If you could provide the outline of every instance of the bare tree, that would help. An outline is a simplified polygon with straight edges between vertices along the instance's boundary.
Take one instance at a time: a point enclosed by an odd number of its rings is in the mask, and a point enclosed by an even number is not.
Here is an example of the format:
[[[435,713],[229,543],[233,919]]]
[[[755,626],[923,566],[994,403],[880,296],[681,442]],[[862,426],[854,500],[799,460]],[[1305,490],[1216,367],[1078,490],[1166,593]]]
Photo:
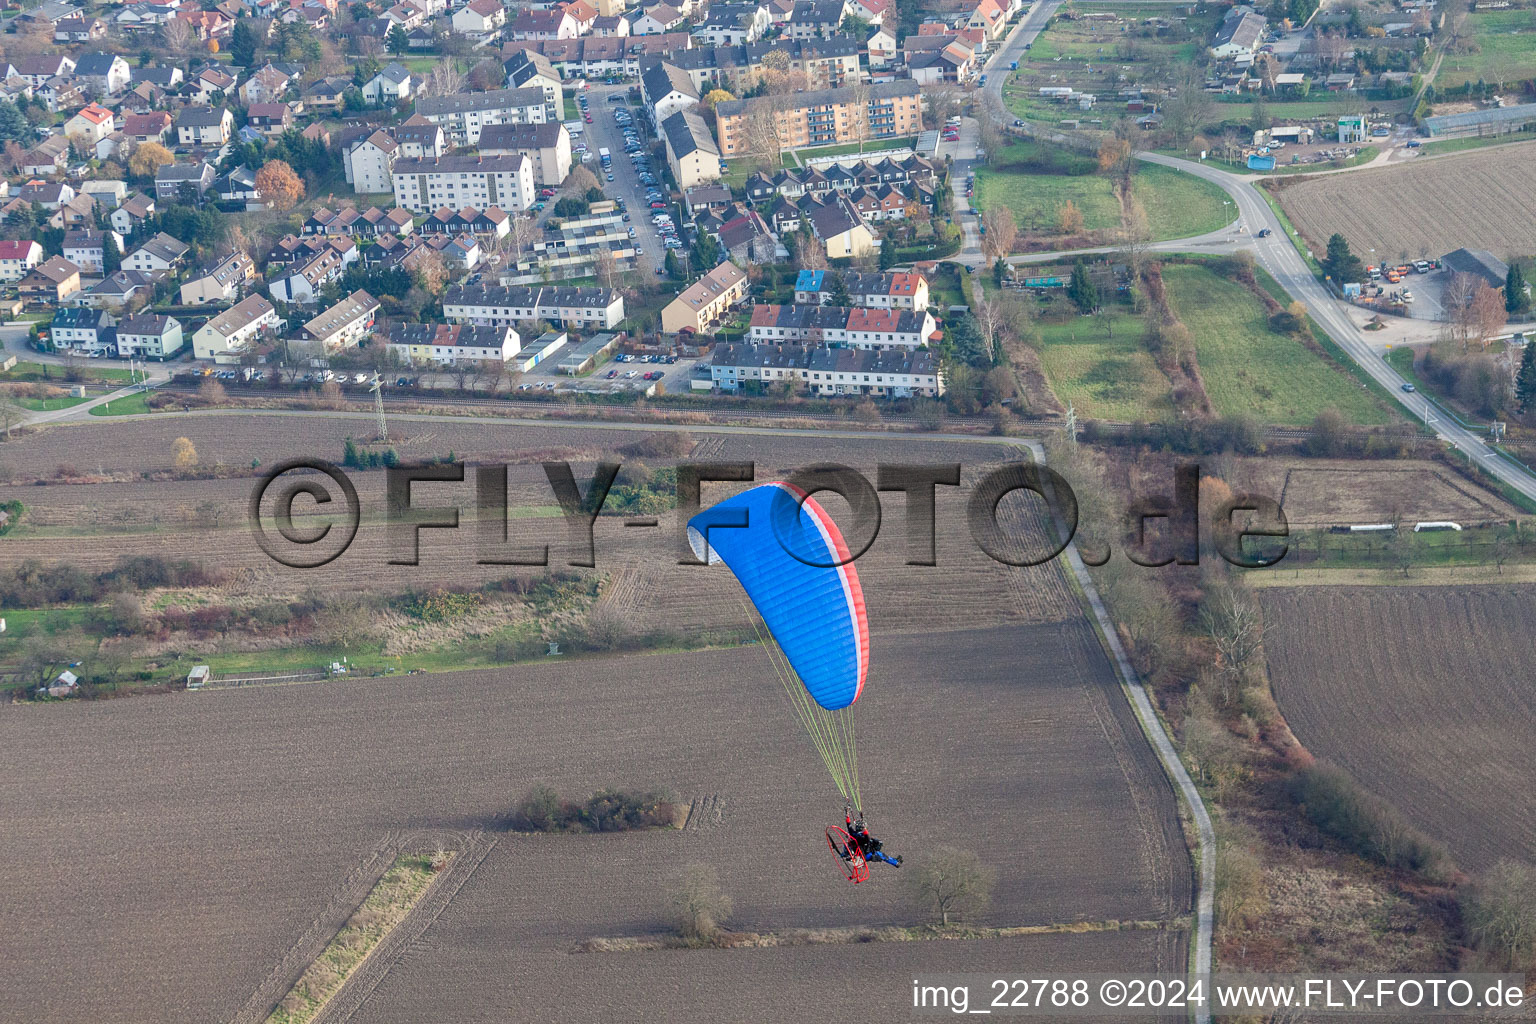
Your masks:
[[[860,155],[863,155],[865,143],[870,133],[869,105],[870,89],[868,82],[859,80],[845,86],[844,91],[847,96],[848,121],[847,125],[848,141],[858,143]]]
[[[983,246],[987,261],[989,265],[1010,254],[1018,237],[1018,228],[1012,209],[1001,202],[996,202],[982,214]]]
[[[720,886],[716,870],[711,865],[696,862],[686,865],[671,900],[676,917],[678,930],[683,937],[696,940],[707,940],[715,937],[728,919],[733,908],[731,897]]]
[[[1536,869],[1524,862],[1505,860],[1494,865],[1471,889],[1465,903],[1463,912],[1473,943],[1506,969],[1519,971],[1528,968],[1536,951]]]
[[[167,50],[176,55],[183,56],[188,52],[190,46],[193,41],[191,28],[187,21],[177,17],[172,17],[161,25],[160,32],[161,38]]]
[[[561,187],[562,195],[574,197],[584,197],[591,188],[600,186],[599,180],[594,172],[583,166],[578,165],[571,170]]]
[[[938,130],[951,118],[958,114],[963,106],[965,97],[963,92],[958,86],[947,83],[936,83],[923,89],[922,94],[925,108],[928,115],[928,126]]]
[[[744,144],[746,152],[758,167],[770,169],[778,167],[781,158],[782,146],[775,111],[770,103],[755,103],[748,106],[743,123]]]
[[[994,873],[983,865],[976,853],[943,846],[933,849],[921,864],[910,866],[904,876],[911,898],[918,908],[936,918],[941,925],[947,926],[953,920],[962,920],[982,913],[989,902]]]
[[[528,247],[541,237],[542,231],[534,217],[518,215],[511,218],[510,230],[508,235],[514,252],[520,252]]]
[[[456,60],[440,60],[435,63],[422,84],[419,95],[429,96],[440,96],[453,95],[464,90],[465,76]]]
[[[1003,327],[1003,318],[1000,304],[997,298],[984,293],[979,282],[975,287],[971,308],[972,316],[979,334],[994,362],[1000,360],[1001,352],[999,342]]]
[[[595,254],[594,265],[595,274],[605,288],[614,288],[618,272],[617,263],[611,250],[605,248],[600,250]]]
[[[1460,341],[1464,349],[1474,328],[1475,317],[1472,310],[1472,303],[1481,282],[1473,275],[1465,271],[1452,274],[1443,291],[1442,300],[1451,328],[1452,337]]]

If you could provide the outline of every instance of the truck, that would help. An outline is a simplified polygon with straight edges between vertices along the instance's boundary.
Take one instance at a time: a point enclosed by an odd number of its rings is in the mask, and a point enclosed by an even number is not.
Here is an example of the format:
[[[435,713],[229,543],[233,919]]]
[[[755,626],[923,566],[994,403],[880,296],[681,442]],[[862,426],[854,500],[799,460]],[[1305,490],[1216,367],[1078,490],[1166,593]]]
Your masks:
[[[601,164],[604,169],[611,167],[612,160],[610,150],[604,147],[598,151]]]
[[[1018,61],[1014,60],[1009,64],[1010,70],[1018,70]]]

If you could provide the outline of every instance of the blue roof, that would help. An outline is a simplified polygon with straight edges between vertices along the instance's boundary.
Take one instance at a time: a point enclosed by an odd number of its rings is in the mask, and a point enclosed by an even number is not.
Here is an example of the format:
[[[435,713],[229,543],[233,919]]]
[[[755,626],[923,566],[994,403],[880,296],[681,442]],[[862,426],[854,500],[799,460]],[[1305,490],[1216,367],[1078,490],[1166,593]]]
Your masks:
[[[821,290],[821,286],[825,271],[821,270],[801,270],[798,274],[795,287],[795,291],[817,292]]]

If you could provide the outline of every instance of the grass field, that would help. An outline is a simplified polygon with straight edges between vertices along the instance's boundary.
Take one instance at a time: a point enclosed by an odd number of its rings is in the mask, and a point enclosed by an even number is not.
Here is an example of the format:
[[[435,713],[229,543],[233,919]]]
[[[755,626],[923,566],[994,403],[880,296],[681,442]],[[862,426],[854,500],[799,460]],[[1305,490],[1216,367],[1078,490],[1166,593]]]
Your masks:
[[[801,149],[795,151],[802,163],[814,159],[833,156],[852,155],[857,157],[861,149],[859,143],[852,143]],[[862,147],[863,153],[877,159],[877,154],[884,150],[911,148],[915,143],[915,137],[901,137],[890,139],[872,139],[865,142]]]
[[[1323,409],[1336,408],[1354,423],[1377,424],[1389,421],[1390,414],[1360,385],[1293,339],[1270,330],[1264,308],[1241,284],[1224,279],[1199,266],[1171,265],[1163,268],[1171,305],[1195,336],[1202,377],[1216,413],[1227,416],[1248,415],[1270,424],[1299,425],[1310,423]]]
[[[1513,9],[1505,11],[1472,12],[1467,15],[1467,25],[1473,36],[1476,52],[1446,54],[1436,79],[1436,85],[1445,88],[1483,81],[1495,86],[1501,81],[1507,84],[1536,77],[1536,30],[1528,10]]]
[[[23,407],[33,411],[56,411],[69,408],[91,400],[87,397],[58,396],[44,399],[32,398],[24,398],[16,400]]]
[[[1476,137],[1469,137],[1427,142],[1422,145],[1423,152],[1428,155],[1439,155],[1519,142],[1536,140],[1536,135],[1530,130],[1506,134]]]
[[[1086,231],[1115,230],[1122,225],[1121,207],[1110,179],[1094,172],[1094,160],[1031,142],[1010,143],[996,166],[977,169],[975,207],[984,210],[999,202],[1011,208],[1021,229],[1054,233],[1059,209],[1070,199],[1082,213]],[[1232,219],[1225,193],[1217,186],[1168,167],[1139,163],[1132,176],[1132,191],[1144,207],[1155,240],[1186,237],[1217,230]]]
[[[1115,421],[1155,421],[1165,418],[1172,409],[1168,399],[1169,383],[1142,344],[1143,318],[1126,312],[1117,312],[1113,317],[1113,338],[1095,318],[1074,317],[1063,323],[1041,324],[1041,357],[1044,371],[1053,391],[1063,403],[1071,402],[1080,416]]]
[[[148,407],[145,393],[140,392],[113,400],[93,408],[88,413],[93,416],[115,416],[145,414],[153,411]]]

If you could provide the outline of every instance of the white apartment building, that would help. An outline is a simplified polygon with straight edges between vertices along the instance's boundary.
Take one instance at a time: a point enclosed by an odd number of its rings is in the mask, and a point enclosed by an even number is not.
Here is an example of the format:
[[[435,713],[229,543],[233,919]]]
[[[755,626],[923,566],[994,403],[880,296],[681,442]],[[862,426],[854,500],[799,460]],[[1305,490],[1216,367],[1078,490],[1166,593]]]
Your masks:
[[[500,326],[541,319],[569,328],[590,328],[613,329],[625,318],[623,297],[617,290],[598,287],[526,286],[492,287],[455,285],[449,288],[443,299],[444,317],[453,322]]]
[[[416,101],[416,114],[442,126],[450,146],[461,147],[477,145],[482,127],[495,124],[535,124],[559,120],[562,112],[555,109],[542,88],[533,87],[458,94],[440,97],[422,97]]]
[[[513,213],[528,209],[535,200],[536,188],[533,162],[525,155],[501,156],[453,156],[430,159],[396,160],[391,174],[395,205],[423,214],[445,206],[455,209],[468,205],[481,209],[494,206]]]

